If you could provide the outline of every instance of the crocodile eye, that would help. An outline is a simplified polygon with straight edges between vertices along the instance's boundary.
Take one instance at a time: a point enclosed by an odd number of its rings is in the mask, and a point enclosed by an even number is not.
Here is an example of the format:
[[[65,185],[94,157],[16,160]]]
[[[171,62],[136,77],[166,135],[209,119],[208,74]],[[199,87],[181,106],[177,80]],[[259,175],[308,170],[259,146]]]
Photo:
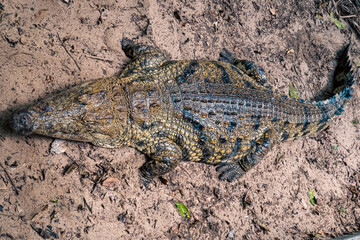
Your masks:
[[[15,133],[22,135],[28,135],[32,133],[33,131],[33,121],[31,115],[26,111],[19,111],[21,112],[16,112],[11,116],[10,121],[10,126]]]

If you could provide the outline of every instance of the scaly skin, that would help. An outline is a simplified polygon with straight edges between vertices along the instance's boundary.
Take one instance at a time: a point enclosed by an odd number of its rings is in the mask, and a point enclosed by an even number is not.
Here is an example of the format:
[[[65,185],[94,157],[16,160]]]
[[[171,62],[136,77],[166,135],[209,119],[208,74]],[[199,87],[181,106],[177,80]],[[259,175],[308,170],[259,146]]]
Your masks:
[[[89,142],[102,147],[113,148],[125,145],[132,146],[152,158],[141,167],[140,171],[143,182],[146,186],[156,177],[166,173],[176,167],[181,160],[207,163],[218,166],[217,170],[221,172],[220,178],[232,181],[257,164],[275,143],[308,135],[325,129],[333,117],[341,113],[347,100],[351,97],[353,78],[347,55],[349,46],[343,52],[337,69],[335,86],[339,93],[324,101],[314,102],[292,99],[286,96],[273,94],[263,69],[252,62],[235,58],[230,52],[224,49],[219,61],[188,60],[180,61],[165,61],[164,53],[155,47],[137,44],[127,39],[122,39],[122,46],[125,54],[133,60],[123,71],[120,76],[88,82],[68,90],[53,97],[44,100],[25,110],[16,113],[12,116],[10,124],[14,131],[23,135],[34,133],[59,138]]]

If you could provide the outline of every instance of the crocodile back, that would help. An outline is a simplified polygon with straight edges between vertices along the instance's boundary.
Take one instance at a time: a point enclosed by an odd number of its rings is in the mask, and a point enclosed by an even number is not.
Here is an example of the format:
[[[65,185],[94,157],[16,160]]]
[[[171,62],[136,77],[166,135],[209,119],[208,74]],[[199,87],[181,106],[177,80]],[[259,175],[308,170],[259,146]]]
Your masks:
[[[261,85],[233,65],[227,63],[206,61],[188,61],[182,64],[170,62],[164,66],[165,68],[178,67],[184,65],[177,73],[175,77],[168,79],[166,85],[168,89],[175,116],[182,118],[193,125],[195,129],[202,128],[214,129],[229,135],[233,133],[249,138],[257,137],[257,129],[275,128],[280,133],[284,126],[291,128],[297,125],[297,127],[307,122],[317,122],[322,118],[322,114],[316,105],[300,100],[289,98],[287,96],[274,94],[271,90]]]
[[[186,154],[186,159],[211,163],[224,162],[230,158],[240,158],[247,154],[250,146],[260,139],[265,132],[271,130],[272,134],[272,142],[289,140],[319,131],[327,127],[328,122],[335,113],[333,109],[335,105],[299,100],[282,95],[275,94],[268,88],[260,84],[232,64],[213,61],[188,61],[169,61],[155,69],[150,69],[143,77],[148,81],[138,81],[129,85],[125,92],[129,92],[131,118],[145,130],[157,125],[166,125],[162,128],[157,126],[151,134],[159,134],[170,138],[185,148],[192,145],[196,149],[201,149],[202,157],[190,152]]]

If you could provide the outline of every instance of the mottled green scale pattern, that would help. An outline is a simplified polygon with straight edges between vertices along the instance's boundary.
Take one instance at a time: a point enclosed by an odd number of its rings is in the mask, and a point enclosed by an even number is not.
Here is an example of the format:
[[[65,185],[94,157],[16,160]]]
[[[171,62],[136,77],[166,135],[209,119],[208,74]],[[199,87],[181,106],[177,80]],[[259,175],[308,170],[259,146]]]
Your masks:
[[[252,62],[238,59],[227,50],[222,51],[220,61],[189,60],[179,61],[166,61],[162,51],[151,46],[137,44],[127,39],[123,39],[122,46],[124,51],[132,60],[117,78],[103,79],[83,84],[51,98],[45,100],[26,110],[26,117],[31,116],[34,127],[33,132],[40,134],[62,138],[91,142],[99,146],[108,147],[132,146],[149,156],[150,160],[141,167],[140,171],[143,182],[147,187],[154,177],[168,172],[177,166],[181,160],[200,162],[216,165],[221,173],[220,178],[232,181],[257,164],[275,143],[293,139],[323,130],[328,126],[330,119],[341,113],[346,102],[351,96],[352,74],[346,53],[338,75],[343,77],[343,90],[328,100],[316,102],[309,102],[288,98],[287,96],[274,94],[267,82],[267,78],[263,69]],[[16,121],[16,114],[11,124],[16,131],[21,132]]]

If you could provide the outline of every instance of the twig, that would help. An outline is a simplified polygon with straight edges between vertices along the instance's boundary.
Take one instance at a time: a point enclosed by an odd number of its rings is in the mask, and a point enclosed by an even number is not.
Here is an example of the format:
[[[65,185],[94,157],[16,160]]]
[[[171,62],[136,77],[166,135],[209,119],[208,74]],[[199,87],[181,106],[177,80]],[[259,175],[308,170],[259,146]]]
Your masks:
[[[67,50],[66,46],[65,46],[63,41],[61,39],[58,33],[57,34],[58,40],[60,41],[61,45],[65,50],[66,52],[74,62],[77,67],[79,70],[80,72],[81,70],[81,69],[74,58],[72,56],[68,50]]]
[[[19,192],[16,187],[10,176],[6,170],[1,163],[0,166],[3,170],[5,173],[11,184],[14,189],[16,195],[19,195]]]
[[[355,18],[359,16],[356,15],[349,15],[345,16],[341,16],[339,17],[343,19],[350,18]]]
[[[87,207],[91,214],[92,214],[92,209],[88,204],[85,198],[83,196],[83,201],[85,206]]]
[[[336,4],[334,0],[332,0],[333,5],[335,10],[336,15],[340,16],[339,15],[337,8],[337,2]]]
[[[113,63],[115,61],[106,59],[98,57],[97,57],[86,55],[85,56],[85,57],[94,59],[107,62],[109,63]]]

